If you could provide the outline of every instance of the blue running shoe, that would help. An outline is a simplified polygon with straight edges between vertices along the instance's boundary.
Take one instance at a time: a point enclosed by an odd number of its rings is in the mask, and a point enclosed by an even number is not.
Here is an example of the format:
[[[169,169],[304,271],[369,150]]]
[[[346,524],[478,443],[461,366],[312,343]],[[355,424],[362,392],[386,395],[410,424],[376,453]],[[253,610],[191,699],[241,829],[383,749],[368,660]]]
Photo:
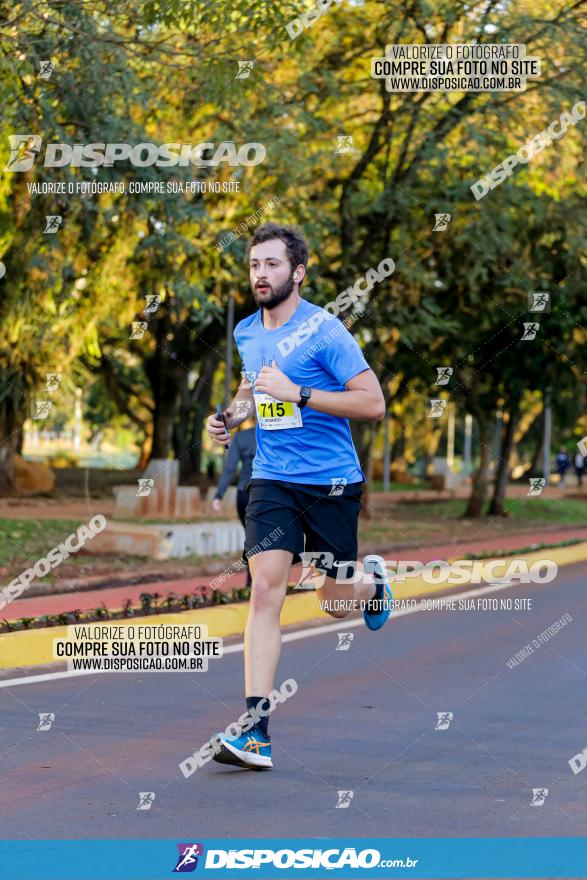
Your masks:
[[[271,741],[255,728],[233,739],[221,733],[212,737],[211,744],[213,752],[213,759],[218,762],[256,770],[272,768],[271,749]]]
[[[377,630],[383,627],[390,615],[391,611],[392,591],[389,582],[384,559],[378,555],[370,554],[363,559],[365,572],[373,574],[375,583],[383,582],[383,594],[381,604],[381,610],[369,611],[366,607],[363,611],[363,616],[367,627],[371,630]]]

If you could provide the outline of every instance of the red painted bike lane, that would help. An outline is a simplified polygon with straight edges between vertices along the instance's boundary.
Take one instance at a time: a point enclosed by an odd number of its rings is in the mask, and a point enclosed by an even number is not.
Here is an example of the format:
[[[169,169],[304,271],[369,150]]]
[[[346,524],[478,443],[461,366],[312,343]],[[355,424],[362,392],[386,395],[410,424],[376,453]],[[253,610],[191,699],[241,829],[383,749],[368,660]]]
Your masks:
[[[136,615],[141,606],[140,593],[158,594],[165,598],[170,592],[180,597],[194,592],[205,586],[210,590],[210,583],[217,575],[199,575],[189,578],[82,591],[72,591],[67,593],[18,599],[7,605],[1,616],[10,622],[21,618],[64,613],[76,610],[87,611],[105,605],[108,610],[120,609],[129,598]],[[456,543],[418,547],[413,549],[406,548],[376,551],[386,559],[418,560],[425,563],[433,560],[455,558],[461,555],[521,549],[544,543],[552,544],[576,538],[587,540],[587,528],[574,530],[564,529],[553,531],[518,533],[507,536],[494,537],[465,544]],[[245,586],[246,575],[244,571],[230,575],[219,588],[226,593]],[[293,566],[290,582],[296,583],[301,573],[301,565]]]

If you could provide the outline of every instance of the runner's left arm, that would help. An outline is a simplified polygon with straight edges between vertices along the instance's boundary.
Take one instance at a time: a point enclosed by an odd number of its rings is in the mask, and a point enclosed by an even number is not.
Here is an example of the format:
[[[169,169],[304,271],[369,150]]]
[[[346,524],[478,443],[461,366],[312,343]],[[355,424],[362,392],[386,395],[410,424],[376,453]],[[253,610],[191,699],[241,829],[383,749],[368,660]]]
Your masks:
[[[305,407],[339,417],[379,421],[384,418],[386,408],[383,394],[378,380],[365,358],[358,343],[341,322],[335,319],[339,325],[339,332],[323,347],[314,353],[314,359],[325,372],[334,378],[342,391],[329,391],[313,388],[310,398]],[[272,366],[262,368],[255,383],[255,389],[269,394],[277,400],[300,402],[300,391],[302,386],[290,380],[273,362]]]
[[[313,387],[311,396],[306,405],[307,408],[345,418],[381,421],[385,414],[385,401],[378,379],[369,367],[346,381],[344,391],[325,391]],[[293,382],[276,366],[262,367],[255,384],[256,390],[270,395],[278,400],[299,402],[301,386]]]
[[[384,418],[386,408],[385,401],[378,379],[366,360],[360,347],[356,340],[343,323],[336,318],[334,322],[339,324],[339,332],[323,347],[316,354],[317,363],[338,382],[341,391],[327,391],[316,388],[312,390],[311,396],[305,407],[339,417],[378,421]]]
[[[336,392],[313,389],[311,396],[306,405],[307,408],[341,417],[369,420],[380,421],[384,418],[386,410],[384,396],[377,378],[372,370],[368,369],[348,380],[345,384],[346,391]],[[299,401],[299,385],[298,390],[297,400]]]

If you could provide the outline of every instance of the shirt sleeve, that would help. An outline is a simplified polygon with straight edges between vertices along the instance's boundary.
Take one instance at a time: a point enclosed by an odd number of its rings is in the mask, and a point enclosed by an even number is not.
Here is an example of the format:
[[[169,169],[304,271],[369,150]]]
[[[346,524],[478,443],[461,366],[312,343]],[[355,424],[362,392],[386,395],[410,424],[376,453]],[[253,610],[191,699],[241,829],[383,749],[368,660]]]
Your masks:
[[[363,355],[361,348],[341,321],[340,326],[327,343],[317,354],[317,359],[321,366],[329,372],[343,386],[353,377],[370,368]]]

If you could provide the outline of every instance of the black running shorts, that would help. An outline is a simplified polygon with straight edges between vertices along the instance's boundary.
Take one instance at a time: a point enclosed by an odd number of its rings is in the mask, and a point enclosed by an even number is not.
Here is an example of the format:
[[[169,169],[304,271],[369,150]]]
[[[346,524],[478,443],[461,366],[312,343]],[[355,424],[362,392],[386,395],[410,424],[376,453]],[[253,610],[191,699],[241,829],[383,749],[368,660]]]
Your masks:
[[[284,549],[293,552],[293,563],[299,562],[302,551],[315,553],[312,566],[336,578],[338,561],[356,561],[358,549],[357,533],[359,513],[364,484],[360,482],[342,486],[301,484],[269,479],[251,479],[245,488],[249,493],[249,501],[246,511],[244,557],[249,557],[268,549]]]

